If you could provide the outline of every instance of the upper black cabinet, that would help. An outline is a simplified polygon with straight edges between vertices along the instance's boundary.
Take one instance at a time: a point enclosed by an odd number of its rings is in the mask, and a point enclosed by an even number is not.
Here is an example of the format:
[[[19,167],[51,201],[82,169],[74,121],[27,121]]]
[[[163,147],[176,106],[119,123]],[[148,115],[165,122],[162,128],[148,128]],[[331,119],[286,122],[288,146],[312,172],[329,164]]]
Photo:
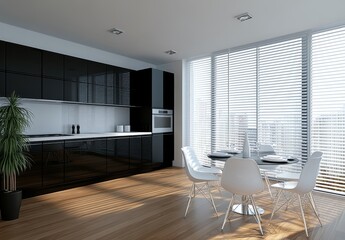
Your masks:
[[[39,99],[42,97],[41,94],[41,79],[40,77],[27,75],[12,73],[7,73],[6,76],[6,96],[10,96],[14,90],[18,96],[24,98],[30,98]]]
[[[7,71],[40,76],[41,74],[41,51],[37,49],[10,43],[6,43],[6,67]]]
[[[132,97],[133,102],[132,104],[151,108],[166,109],[174,109],[174,74],[155,69],[145,69],[137,72],[132,84],[132,89],[137,93]]]
[[[104,64],[99,63],[90,61],[88,61],[87,70],[88,68],[88,83],[90,84],[94,84],[101,85],[105,86],[106,82],[107,66]]]
[[[5,42],[1,41],[0,42],[0,71],[3,70],[5,70]]]
[[[106,103],[108,104],[123,105],[127,106],[132,104],[130,100],[131,96],[131,79],[132,71],[128,69],[121,68],[117,67],[109,66],[107,67],[106,86]]]
[[[87,83],[87,61],[82,59],[77,58],[75,57],[65,56],[64,66],[65,74],[65,81],[71,81],[78,82]]]
[[[51,52],[43,51],[42,54],[42,73],[43,77],[50,78],[60,79],[62,80],[64,76],[64,74],[63,55]]]

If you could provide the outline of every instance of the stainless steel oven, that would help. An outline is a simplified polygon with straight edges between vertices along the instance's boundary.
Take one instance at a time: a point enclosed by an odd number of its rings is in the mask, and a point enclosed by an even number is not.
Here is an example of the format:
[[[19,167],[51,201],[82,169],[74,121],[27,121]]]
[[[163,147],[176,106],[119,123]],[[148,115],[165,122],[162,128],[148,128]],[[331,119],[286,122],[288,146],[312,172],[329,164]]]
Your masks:
[[[173,110],[161,109],[152,109],[152,133],[158,133],[173,132]]]

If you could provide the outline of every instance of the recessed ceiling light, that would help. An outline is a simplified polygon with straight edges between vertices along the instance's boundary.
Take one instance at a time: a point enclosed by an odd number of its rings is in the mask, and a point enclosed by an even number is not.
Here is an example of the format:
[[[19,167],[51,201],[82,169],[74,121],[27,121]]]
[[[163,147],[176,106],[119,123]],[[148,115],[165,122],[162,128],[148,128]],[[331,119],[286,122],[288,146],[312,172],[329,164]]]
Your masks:
[[[172,55],[176,53],[176,51],[172,50],[168,50],[164,52],[167,54]]]
[[[248,13],[245,13],[235,16],[235,18],[242,22],[248,20],[252,18],[253,17],[248,14]]]
[[[110,33],[118,35],[122,34],[124,32],[122,30],[115,28],[113,28],[107,31],[111,32]]]

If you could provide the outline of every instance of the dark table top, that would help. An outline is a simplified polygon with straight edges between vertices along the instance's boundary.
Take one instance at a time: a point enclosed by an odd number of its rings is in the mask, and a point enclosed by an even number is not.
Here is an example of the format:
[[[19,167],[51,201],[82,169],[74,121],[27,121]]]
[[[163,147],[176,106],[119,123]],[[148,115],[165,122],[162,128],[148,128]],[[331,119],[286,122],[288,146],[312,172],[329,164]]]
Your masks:
[[[250,157],[249,158],[254,160],[256,161],[258,165],[280,165],[298,163],[299,161],[299,159],[295,158],[287,159],[287,162],[272,162],[264,161],[260,158],[267,155],[275,155],[275,152],[260,152],[259,156],[257,153],[258,152],[252,152]],[[243,154],[241,153],[229,153],[227,157],[226,154],[218,154],[218,152],[215,154],[208,154],[207,156],[214,161],[224,161],[224,162],[228,159],[232,157],[236,157],[243,158]],[[220,156],[223,155],[225,156]]]

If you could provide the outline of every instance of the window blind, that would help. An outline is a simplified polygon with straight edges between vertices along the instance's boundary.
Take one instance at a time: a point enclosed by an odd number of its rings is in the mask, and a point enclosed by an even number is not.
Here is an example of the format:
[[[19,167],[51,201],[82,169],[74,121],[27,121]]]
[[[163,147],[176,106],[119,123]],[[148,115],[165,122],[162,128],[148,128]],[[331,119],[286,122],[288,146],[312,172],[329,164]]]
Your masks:
[[[191,61],[189,66],[190,82],[190,89],[193,89],[190,93],[190,139],[190,145],[194,148],[197,155],[199,159],[203,164],[207,164],[209,161],[206,154],[211,152],[211,127],[212,123],[211,118],[211,101],[212,99],[211,94],[212,88],[211,75],[211,57],[207,57],[193,61]]]
[[[256,87],[257,59],[256,48],[252,48],[234,52],[230,52],[229,57],[229,142],[242,151],[242,149],[244,138],[244,133],[247,132],[251,145],[256,142]]]
[[[306,160],[307,150],[307,66],[306,42],[304,38],[297,38],[295,39],[259,47],[258,52],[258,142],[262,144],[269,144],[273,146],[277,154],[285,156],[290,155]],[[293,166],[289,165],[291,170]]]
[[[321,163],[317,184],[317,188],[329,192],[345,194],[345,27],[337,29],[323,32],[312,35],[311,60],[311,151],[321,151],[324,153]]]

